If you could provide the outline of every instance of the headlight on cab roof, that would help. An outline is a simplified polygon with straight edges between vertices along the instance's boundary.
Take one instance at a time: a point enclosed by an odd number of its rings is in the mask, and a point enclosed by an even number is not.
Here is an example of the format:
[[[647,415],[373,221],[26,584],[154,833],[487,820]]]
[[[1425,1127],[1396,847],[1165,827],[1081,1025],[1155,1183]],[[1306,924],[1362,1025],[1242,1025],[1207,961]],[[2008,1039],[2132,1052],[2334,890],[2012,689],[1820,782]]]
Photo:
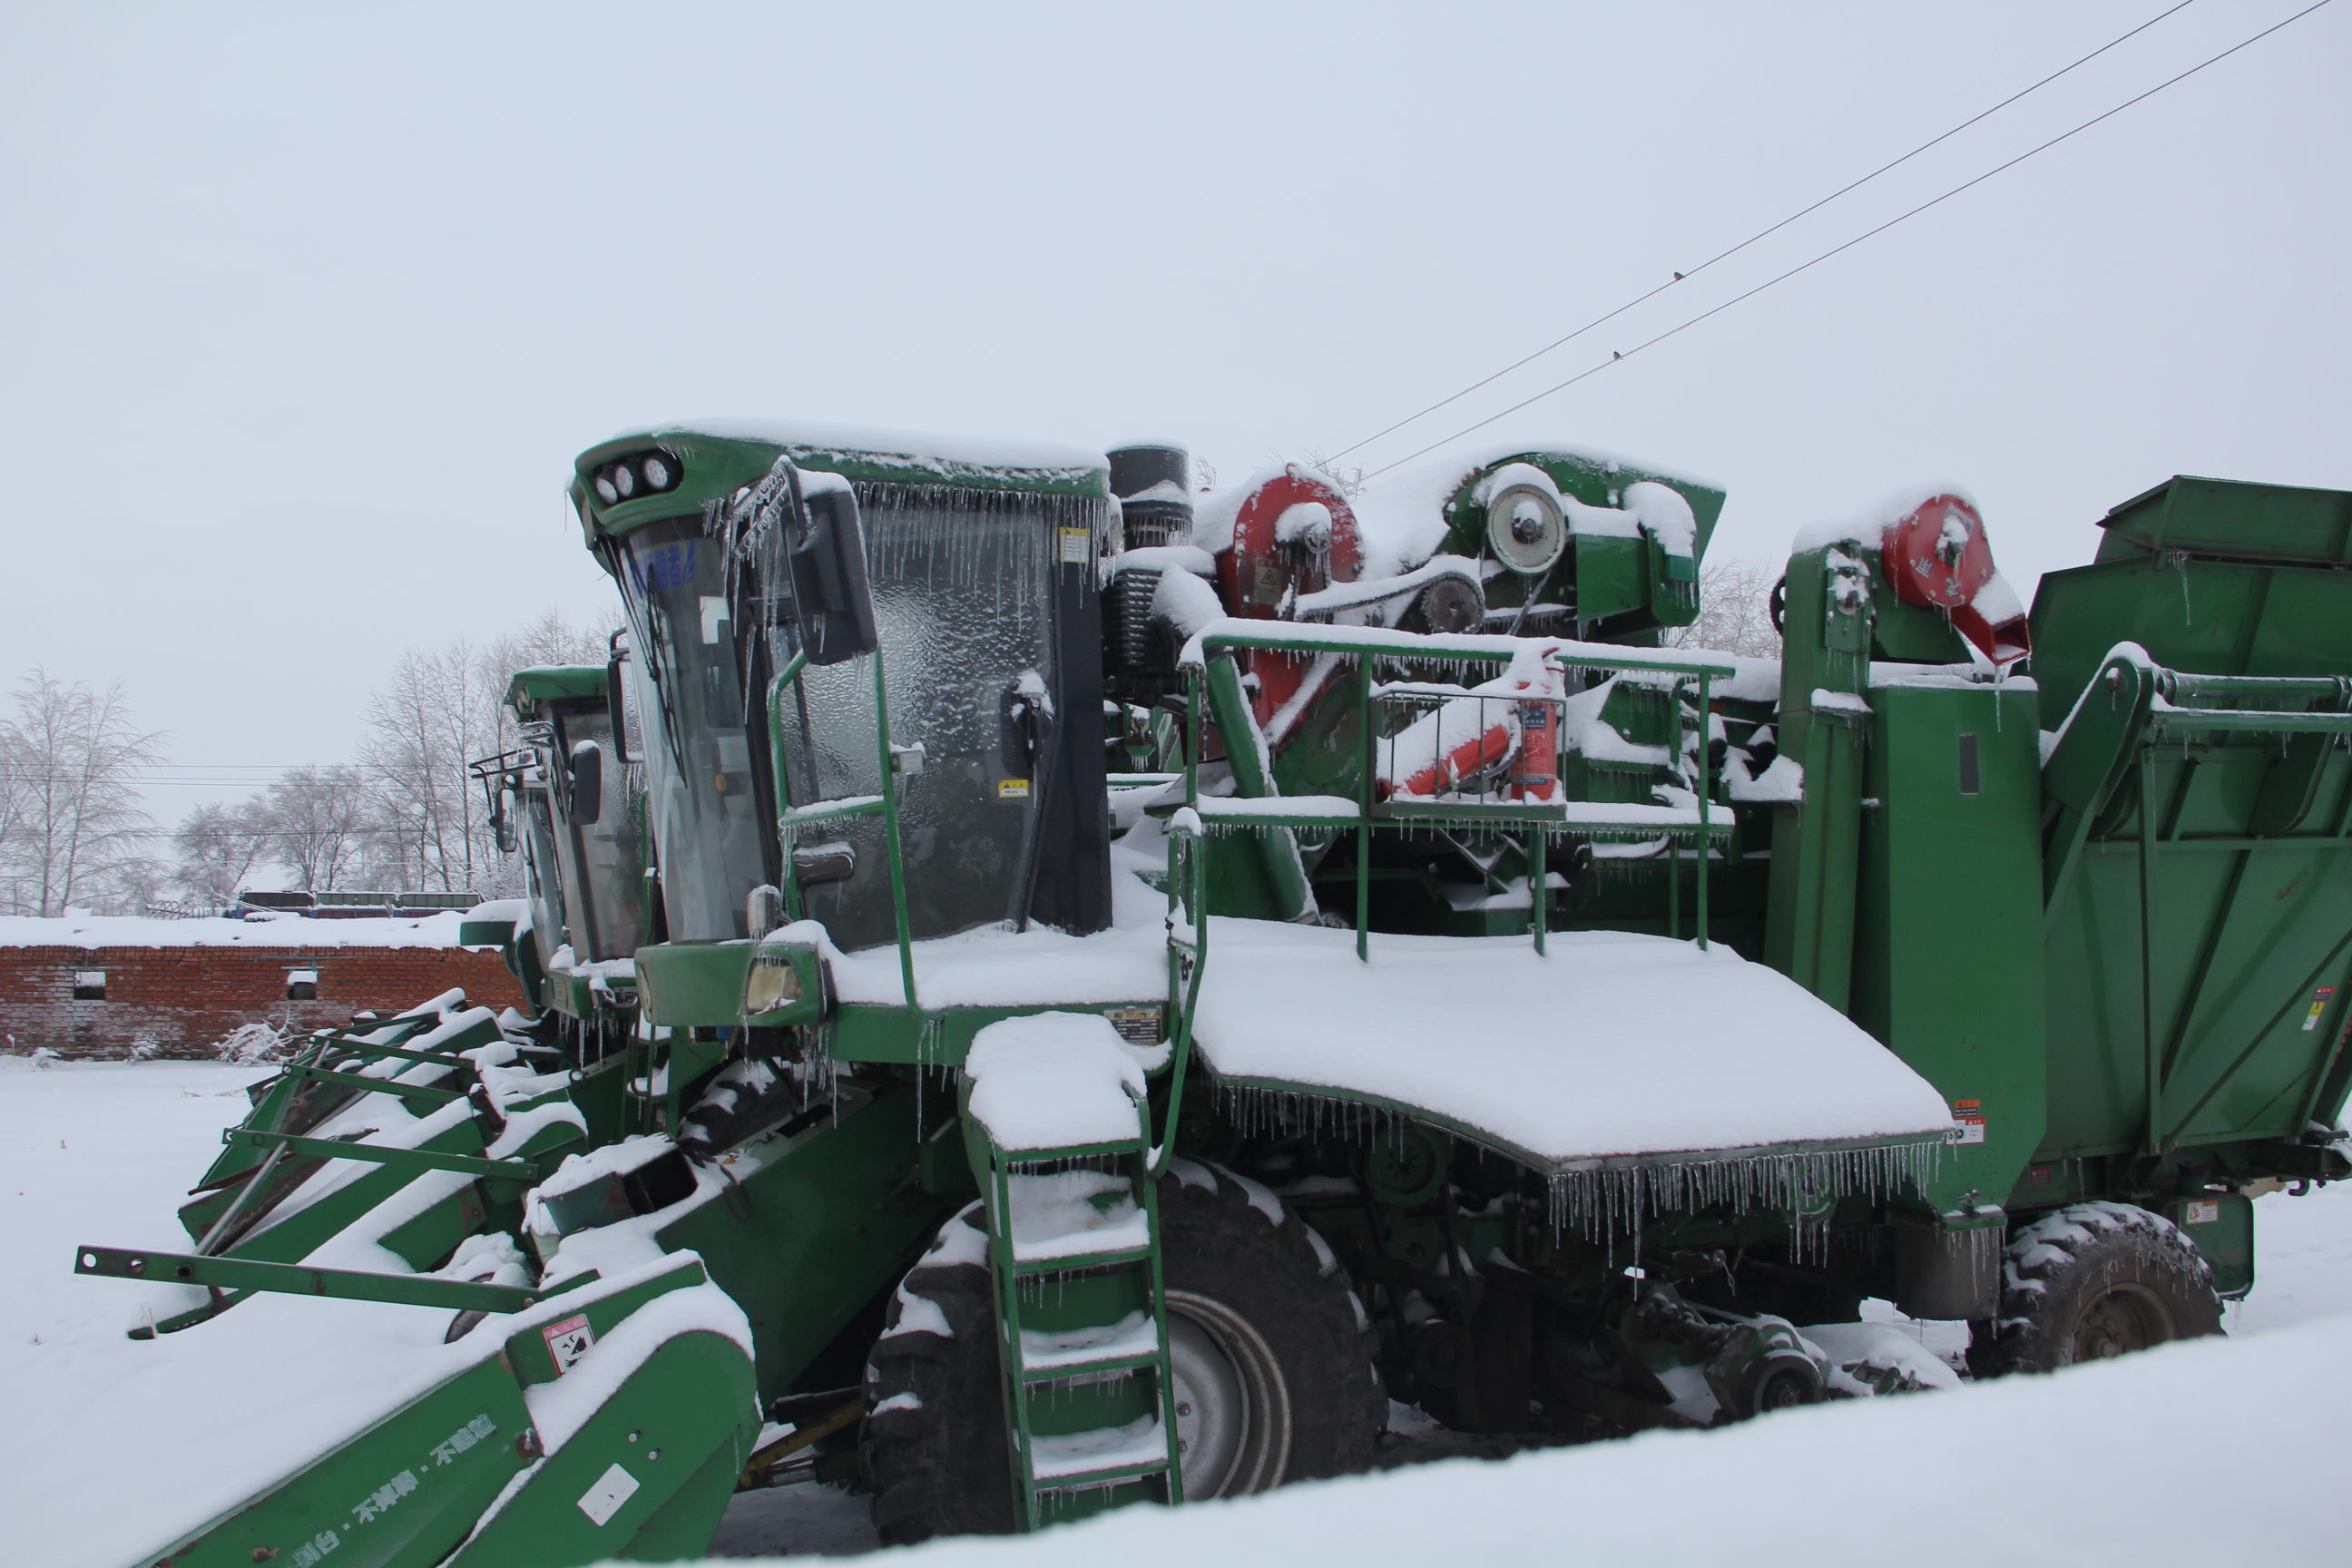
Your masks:
[[[755,948],[744,981],[740,1008],[745,1021],[773,1026],[814,1023],[824,1016],[830,1000],[823,959],[814,942],[772,937],[762,940]]]

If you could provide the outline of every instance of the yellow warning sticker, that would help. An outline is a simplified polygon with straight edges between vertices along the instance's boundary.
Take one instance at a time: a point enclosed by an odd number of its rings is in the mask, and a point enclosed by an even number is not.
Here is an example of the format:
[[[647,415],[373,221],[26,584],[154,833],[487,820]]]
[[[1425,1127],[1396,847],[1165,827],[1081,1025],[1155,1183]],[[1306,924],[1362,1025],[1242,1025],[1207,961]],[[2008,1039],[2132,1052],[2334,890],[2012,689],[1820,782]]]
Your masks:
[[[1063,563],[1085,563],[1091,559],[1091,531],[1082,528],[1064,528],[1059,531],[1060,559]]]
[[[2221,1215],[2218,1201],[2190,1201],[2184,1206],[2184,1219],[2186,1224],[2194,1225],[2216,1223]]]
[[[1026,779],[1005,779],[1000,781],[997,786],[997,795],[1000,799],[1027,799],[1030,795],[1030,781]]]

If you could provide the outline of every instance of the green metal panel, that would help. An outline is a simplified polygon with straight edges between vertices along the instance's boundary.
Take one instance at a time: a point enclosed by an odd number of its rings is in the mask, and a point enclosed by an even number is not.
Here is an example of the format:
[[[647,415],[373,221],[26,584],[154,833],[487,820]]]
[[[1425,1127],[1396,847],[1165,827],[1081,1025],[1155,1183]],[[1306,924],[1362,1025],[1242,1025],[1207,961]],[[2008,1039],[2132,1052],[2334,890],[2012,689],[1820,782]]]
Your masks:
[[[1137,1043],[1156,1043],[1164,1029],[1165,998],[1155,996],[1125,1003],[1039,1003],[1001,1007],[956,1007],[920,1011],[897,1006],[853,1004],[840,1005],[826,1026],[824,1051],[831,1059],[845,1062],[890,1063],[943,1068],[961,1066],[976,1034],[992,1023],[1048,1010],[1099,1012]]]
[[[302,1568],[433,1568],[460,1542],[510,1479],[529,1463],[515,1444],[531,1422],[514,1381],[491,1359],[453,1377],[364,1434],[157,1556],[175,1568],[252,1568],[257,1562]],[[373,1500],[387,1487],[394,1492],[387,1507]],[[534,1554],[515,1559],[518,1564],[549,1560]]]
[[[1641,540],[1580,534],[1573,539],[1573,558],[1576,584],[1576,608],[1580,619],[1599,618],[1641,608],[1648,599],[1645,552]]]
[[[533,667],[517,671],[511,679],[505,698],[506,706],[528,718],[540,703],[562,699],[584,699],[604,700],[607,694],[607,671],[604,666],[568,666],[564,667]]]
[[[1802,797],[1795,805],[1774,807],[1765,961],[1842,1011],[1849,1002],[1867,713],[1858,710],[1870,661],[1873,599],[1858,546],[1807,551],[1791,557],[1788,572],[1779,735],[1780,754],[1796,759],[1802,770]]]
[[[2190,1237],[2213,1270],[2215,1290],[2225,1299],[2240,1299],[2250,1291],[2255,1280],[2253,1199],[2241,1194],[2216,1191],[2180,1196],[2163,1206],[2162,1214]]]
[[[2320,1082],[2336,1053],[2352,973],[2352,863],[2344,832],[2352,804],[2352,763],[2331,744],[2300,749],[2294,741],[2253,735],[2203,742],[2144,740],[2127,751],[2103,802],[2090,796],[2078,868],[2048,907],[2051,1124],[2043,1158],[2097,1152],[2163,1153],[2177,1149],[2296,1136],[2308,1117],[2335,1115]],[[2285,832],[2256,837],[2252,826],[2264,818]],[[2307,808],[2280,811],[2276,804],[2287,795]]]
[[[756,1349],[756,1383],[762,1401],[778,1396],[867,1302],[901,1275],[961,1199],[923,1191],[918,1167],[917,1095],[904,1086],[861,1103],[845,1096],[838,1123],[828,1121],[787,1137],[772,1132],[745,1151],[765,1163],[740,1180],[739,1202],[702,1204],[658,1234],[665,1249],[697,1251],[712,1277],[750,1319]],[[928,1109],[934,1118],[953,1110],[952,1096],[943,1090]]]
[[[2105,531],[2097,559],[2103,563],[2166,551],[2334,563],[2352,563],[2352,492],[2179,476],[2112,509],[2101,525]]]
[[[2118,643],[2136,642],[2161,666],[2197,674],[2268,676],[2352,674],[2352,599],[2343,574],[2315,568],[2137,556],[2044,575],[2036,595],[2032,620],[2032,670],[2043,692],[2045,723],[2056,729],[2110,650]]]
[[[701,1555],[722,1514],[729,1490],[713,1490],[707,1480],[710,1466],[722,1461],[730,1477],[748,1457],[759,1428],[749,1362],[737,1344],[714,1333],[691,1331],[663,1342],[588,1419],[449,1560],[451,1568],[518,1568],[539,1563],[583,1563],[617,1557],[660,1560]],[[697,1490],[702,1522],[699,1543],[684,1544],[673,1516],[640,1552],[636,1540],[688,1488]],[[584,1506],[593,1490],[610,1487],[612,1467],[621,1468],[631,1489],[601,1519]]]
[[[1973,1189],[1988,1204],[2000,1202],[2017,1182],[2043,1132],[2042,878],[2039,849],[2041,792],[2035,693],[2028,684],[1997,687],[1875,686],[1866,788],[1879,805],[1864,813],[1851,1016],[1941,1090],[1972,1139],[1946,1152],[1927,1199],[1941,1212]]]
[[[635,954],[638,1001],[643,1017],[652,1024],[675,1027],[713,1027],[732,1026],[740,1020],[744,980],[751,961],[753,944],[747,940],[704,943],[664,943],[639,949]]]
[[[1275,794],[1259,730],[1242,687],[1238,662],[1228,653],[1209,659],[1203,681],[1212,713],[1225,747],[1237,796],[1262,799]],[[1247,835],[1243,858],[1255,858],[1270,899],[1263,909],[1217,907],[1217,911],[1287,921],[1300,918],[1315,908],[1295,835],[1284,826],[1266,826]]]

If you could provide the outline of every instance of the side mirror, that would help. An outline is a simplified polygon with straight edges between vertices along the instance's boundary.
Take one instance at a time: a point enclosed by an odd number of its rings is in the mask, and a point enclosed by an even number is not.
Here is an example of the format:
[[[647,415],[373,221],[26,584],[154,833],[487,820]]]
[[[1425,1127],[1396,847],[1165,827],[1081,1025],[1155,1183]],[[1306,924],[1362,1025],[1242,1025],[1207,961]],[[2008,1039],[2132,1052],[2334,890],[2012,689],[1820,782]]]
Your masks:
[[[764,536],[761,564],[771,590],[789,591],[801,647],[813,666],[833,665],[877,649],[878,642],[856,495],[848,480],[831,473],[803,473],[787,458],[780,458],[733,517],[748,519],[755,536]]]
[[[594,825],[601,813],[603,750],[594,741],[582,741],[572,747],[568,760],[569,787],[566,814],[576,826]]]
[[[800,526],[787,535],[793,598],[801,625],[802,643],[813,665],[833,665],[877,649],[878,642],[857,504],[851,485],[835,474],[798,475],[802,500]]]
[[[625,682],[622,668],[631,657],[631,650],[621,642],[627,633],[624,627],[613,633],[609,640],[606,692],[609,717],[617,753],[624,763],[642,763],[644,759],[642,742],[635,747],[631,747]]]

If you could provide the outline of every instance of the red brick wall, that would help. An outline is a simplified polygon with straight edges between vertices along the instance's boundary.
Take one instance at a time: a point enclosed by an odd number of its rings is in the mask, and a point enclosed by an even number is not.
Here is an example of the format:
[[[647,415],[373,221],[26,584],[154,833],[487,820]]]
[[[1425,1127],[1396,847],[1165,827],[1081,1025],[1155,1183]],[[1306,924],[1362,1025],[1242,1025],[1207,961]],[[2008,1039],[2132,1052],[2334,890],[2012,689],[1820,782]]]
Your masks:
[[[40,946],[0,949],[0,1047],[22,1053],[45,1046],[68,1057],[121,1058],[144,1043],[164,1057],[209,1058],[216,1042],[241,1025],[258,1021],[301,1030],[346,1023],[357,1010],[403,1010],[455,987],[463,990],[470,1003],[495,1007],[521,1006],[525,998],[495,949],[355,946],[307,952],[295,948]],[[81,971],[105,972],[105,1001],[73,1001],[73,975]],[[287,1001],[287,974],[299,969],[317,972],[316,1000]]]

